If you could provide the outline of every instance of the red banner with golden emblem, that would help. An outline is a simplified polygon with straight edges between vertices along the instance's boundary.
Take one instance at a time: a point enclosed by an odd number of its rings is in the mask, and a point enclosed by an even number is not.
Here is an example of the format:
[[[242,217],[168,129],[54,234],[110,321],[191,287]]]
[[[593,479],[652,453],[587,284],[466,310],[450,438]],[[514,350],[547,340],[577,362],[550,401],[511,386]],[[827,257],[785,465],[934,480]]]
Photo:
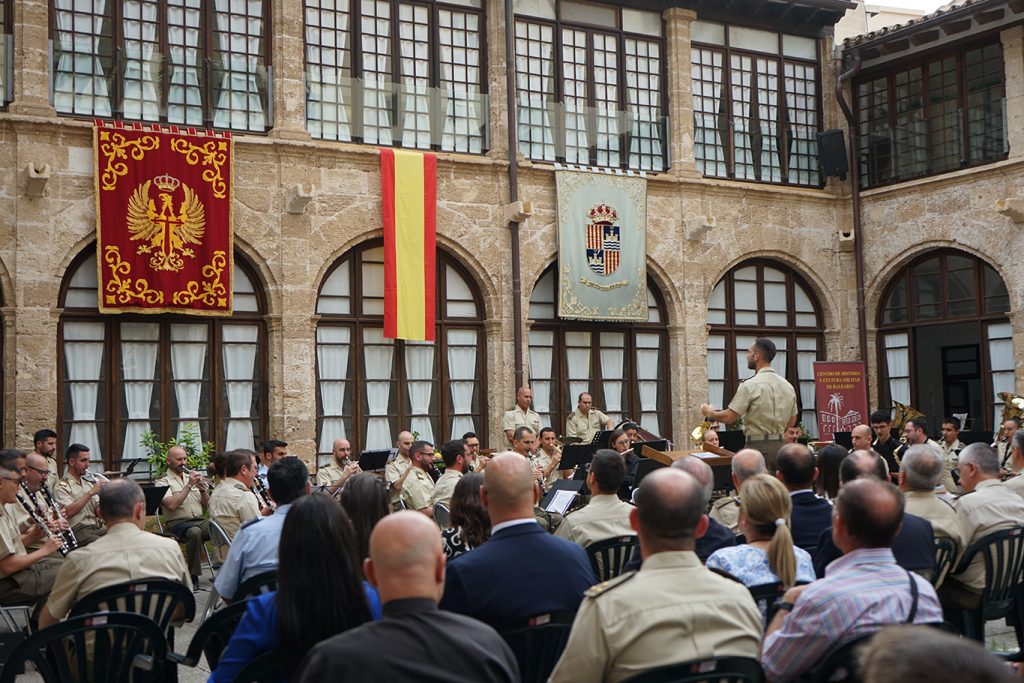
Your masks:
[[[228,134],[136,124],[125,125],[97,122],[94,133],[99,289],[99,310],[106,313],[136,312],[145,313],[173,312],[200,315],[230,315],[232,310],[233,237],[232,218],[233,180],[233,142]]]

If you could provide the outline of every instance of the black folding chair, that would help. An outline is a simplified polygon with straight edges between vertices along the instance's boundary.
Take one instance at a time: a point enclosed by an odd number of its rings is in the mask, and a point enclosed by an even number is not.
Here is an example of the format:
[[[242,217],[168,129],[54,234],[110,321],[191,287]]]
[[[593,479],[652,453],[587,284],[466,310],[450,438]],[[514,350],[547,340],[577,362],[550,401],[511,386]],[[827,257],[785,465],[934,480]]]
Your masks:
[[[232,603],[216,612],[201,624],[194,634],[184,655],[172,652],[167,655],[172,662],[194,668],[204,654],[211,671],[215,669],[232,635],[248,608],[248,600],[241,600]]]
[[[740,657],[722,657],[704,660],[695,660],[659,667],[627,679],[625,683],[761,683],[764,677],[761,665],[756,659]]]
[[[450,526],[450,510],[448,506],[441,502],[434,503],[433,510],[434,518],[440,528],[444,529]]]
[[[787,589],[785,585],[780,582],[764,584],[747,587],[755,602],[765,615],[765,625],[770,623],[776,611],[775,602],[784,595]]]
[[[107,612],[74,617],[39,631],[25,640],[13,650],[0,673],[0,683],[13,683],[18,675],[24,672],[26,663],[31,662],[45,683],[65,683],[69,681],[131,681],[135,683],[144,683],[161,680],[167,651],[167,644],[163,631],[157,623],[140,614],[116,612]]]
[[[984,643],[984,626],[987,621],[1004,618],[1015,610],[1015,599],[1024,569],[1024,527],[1018,526],[994,532],[983,537],[966,549],[954,573],[958,574],[966,570],[977,555],[981,554],[985,567],[985,582],[979,607],[973,610],[950,608],[944,610],[945,619],[955,625],[965,637]]]
[[[277,650],[273,650],[262,654],[245,665],[234,679],[234,683],[276,683],[280,669],[280,664]]]
[[[269,592],[276,591],[276,570],[272,570],[252,576],[241,583],[231,600],[232,602],[258,596]]]
[[[956,553],[956,545],[954,541],[947,537],[935,537],[934,541],[935,549],[935,564],[931,582],[936,589],[940,586],[953,566]]]
[[[546,614],[507,624],[499,625],[496,629],[512,650],[519,664],[522,683],[541,683],[547,681],[567,643],[575,613],[563,612]]]
[[[637,544],[637,537],[633,535],[627,535],[604,540],[593,543],[585,548],[591,563],[593,570],[598,582],[602,582],[616,577],[622,573],[625,566],[629,561]]]

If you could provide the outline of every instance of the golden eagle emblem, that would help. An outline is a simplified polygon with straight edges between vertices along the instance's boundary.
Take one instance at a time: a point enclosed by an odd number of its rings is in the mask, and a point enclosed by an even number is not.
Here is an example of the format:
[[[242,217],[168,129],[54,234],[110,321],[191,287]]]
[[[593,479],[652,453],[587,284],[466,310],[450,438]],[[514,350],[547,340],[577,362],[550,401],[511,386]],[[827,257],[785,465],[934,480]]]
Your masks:
[[[127,222],[132,241],[143,240],[143,244],[138,247],[137,254],[152,254],[149,263],[150,267],[159,271],[180,271],[184,264],[182,256],[194,258],[196,253],[186,245],[201,243],[205,230],[205,209],[195,193],[188,185],[169,175],[161,175],[152,180],[147,180],[135,189],[128,203]],[[175,213],[173,195],[180,185],[183,191],[184,197]],[[160,210],[149,194],[153,183],[159,190]]]

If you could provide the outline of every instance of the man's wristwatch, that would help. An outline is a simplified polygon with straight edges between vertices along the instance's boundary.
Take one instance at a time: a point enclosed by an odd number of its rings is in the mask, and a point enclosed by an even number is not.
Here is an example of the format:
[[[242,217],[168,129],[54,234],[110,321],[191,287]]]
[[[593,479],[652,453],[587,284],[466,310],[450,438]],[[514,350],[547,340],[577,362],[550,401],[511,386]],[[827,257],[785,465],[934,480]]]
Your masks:
[[[786,601],[780,599],[775,602],[775,607],[776,611],[780,610],[784,610],[788,612],[792,612],[794,608],[794,603]]]

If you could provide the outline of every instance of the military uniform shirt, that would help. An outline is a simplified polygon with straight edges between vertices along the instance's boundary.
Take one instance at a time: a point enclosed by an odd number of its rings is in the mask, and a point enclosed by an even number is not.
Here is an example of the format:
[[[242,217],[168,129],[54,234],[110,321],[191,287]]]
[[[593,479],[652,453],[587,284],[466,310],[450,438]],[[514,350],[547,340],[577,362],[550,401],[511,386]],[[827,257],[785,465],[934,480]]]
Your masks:
[[[565,436],[576,437],[585,443],[589,443],[597,432],[604,429],[609,419],[605,414],[600,411],[592,408],[587,415],[583,415],[578,407],[568,418],[566,424]]]
[[[543,470],[546,470],[551,465],[552,457],[542,448],[536,452],[535,458],[538,465],[540,465]],[[553,468],[548,476],[544,480],[544,485],[545,489],[550,489],[559,478],[561,478],[558,468]]]
[[[525,426],[530,428],[534,433],[539,435],[541,427],[541,422],[539,414],[529,408],[525,412],[517,405],[511,409],[504,412],[502,419],[502,431],[514,431],[519,427]]]
[[[198,486],[194,486],[190,490],[182,503],[173,512],[162,506],[164,521],[168,526],[180,522],[203,517],[202,495]],[[185,488],[189,480],[187,475],[177,475],[169,469],[164,476],[155,481],[155,486],[169,486],[163,498],[165,502],[169,497],[176,495]]]
[[[69,506],[88,492],[92,486],[89,482],[76,480],[69,472],[65,472],[58,485],[56,495],[57,502],[65,507]],[[79,513],[68,520],[69,525],[74,527],[80,524],[99,527],[102,523],[96,513],[98,506],[98,497],[94,494]]]
[[[955,493],[961,493],[963,489],[953,480],[952,471],[958,467],[958,456],[957,452],[965,446],[957,438],[951,445],[947,445],[944,440],[938,443],[943,456],[944,466],[943,476],[941,482],[948,492]]]
[[[436,504],[439,502],[446,506],[450,506],[450,501],[456,485],[464,473],[446,468],[442,475],[437,481],[434,487],[432,502]]]
[[[71,553],[65,558],[47,603],[50,615],[62,619],[80,599],[102,588],[129,581],[151,578],[158,578],[178,581],[191,588],[192,584],[178,543],[172,539],[140,530],[132,521],[112,525],[105,535],[92,543]]]
[[[567,645],[548,683],[575,683],[579,681],[619,683],[650,669],[691,660],[733,656],[759,659],[762,633],[760,612],[745,586],[707,570],[693,551],[657,553],[645,559],[641,569],[596,586],[587,592],[574,621]]]
[[[229,539],[234,538],[242,524],[249,520],[260,516],[259,504],[253,492],[237,479],[229,478],[222,485],[217,487],[211,495],[209,503],[210,517],[222,527]]]
[[[392,484],[400,479],[407,469],[411,466],[412,462],[410,457],[396,453],[395,457],[391,458],[387,463],[385,469],[385,479],[388,486],[389,500],[393,505],[398,501],[400,494],[391,489]],[[408,485],[408,477],[403,485]]]
[[[964,530],[953,506],[937,497],[933,491],[906,491],[905,496],[905,512],[926,519],[932,524],[934,536],[952,539],[956,545],[956,554],[964,549]]]
[[[590,502],[582,508],[567,515],[558,527],[555,535],[585,547],[595,542],[621,536],[632,535],[636,533],[630,525],[629,517],[633,506],[620,500],[616,494],[599,494],[591,497]]]
[[[738,497],[734,496],[728,496],[720,499],[713,504],[709,517],[717,521],[738,535],[738,525],[740,506],[740,501]]]
[[[1024,497],[1024,474],[1017,474],[1019,475],[1007,479],[1003,484],[1006,488],[1023,497]]]
[[[25,555],[27,552],[18,529],[12,505],[2,505],[2,513],[0,513],[0,560],[11,555]]]
[[[44,483],[51,493],[55,493],[59,481],[58,466],[57,460],[51,456],[46,458],[47,464],[47,468],[49,472]]]
[[[957,499],[955,505],[957,516],[964,531],[966,548],[989,533],[1017,525],[1024,517],[1024,500],[996,479],[981,480],[972,492],[966,493]],[[984,586],[985,576],[984,560],[980,552],[965,571],[951,577],[959,582],[980,593]]]
[[[434,493],[434,482],[430,475],[416,466],[405,480],[400,497],[402,502],[411,510],[419,510],[425,508],[431,508],[431,503]]]
[[[333,460],[330,464],[320,467],[317,472],[316,479],[317,486],[331,486],[343,475],[348,463],[340,466]]]
[[[1012,468],[1012,446],[1010,441],[1001,441],[996,444],[996,449],[999,460],[1001,466],[1007,468]]]
[[[783,434],[791,418],[798,412],[795,391],[789,382],[777,374],[773,368],[769,366],[758,371],[754,376],[740,384],[728,407],[743,418],[744,430],[748,439],[757,440],[767,436],[777,436]]]

